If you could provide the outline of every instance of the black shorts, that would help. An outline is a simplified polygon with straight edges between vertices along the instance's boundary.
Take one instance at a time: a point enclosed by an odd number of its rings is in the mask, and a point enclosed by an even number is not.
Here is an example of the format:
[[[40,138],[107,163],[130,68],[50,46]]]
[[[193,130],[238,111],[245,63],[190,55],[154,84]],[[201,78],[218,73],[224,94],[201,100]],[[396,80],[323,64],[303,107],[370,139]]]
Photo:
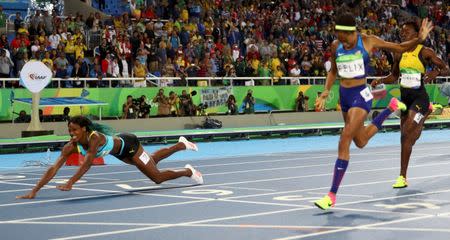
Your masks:
[[[123,133],[116,135],[116,136],[120,138],[122,142],[121,150],[116,154],[112,154],[112,155],[121,160],[127,159],[131,159],[136,153],[138,150],[140,145],[141,145],[136,135],[128,133]]]
[[[406,105],[408,110],[412,110],[425,116],[429,111],[429,106],[430,104],[429,97],[425,89],[426,88],[416,89],[402,88],[400,89],[401,93],[401,101]],[[407,110],[406,112],[402,112],[402,116],[404,116],[408,114]]]

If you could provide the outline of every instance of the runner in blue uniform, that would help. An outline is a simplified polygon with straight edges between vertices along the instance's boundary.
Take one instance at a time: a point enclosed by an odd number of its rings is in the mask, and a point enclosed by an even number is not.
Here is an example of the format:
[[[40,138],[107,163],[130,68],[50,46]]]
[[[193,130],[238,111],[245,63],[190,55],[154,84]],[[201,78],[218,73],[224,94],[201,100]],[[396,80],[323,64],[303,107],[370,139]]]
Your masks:
[[[362,34],[357,31],[355,19],[353,14],[349,12],[342,12],[336,17],[335,26],[337,40],[333,41],[332,46],[331,69],[328,74],[325,85],[325,89],[317,99],[315,104],[317,109],[323,109],[330,90],[336,79],[339,75],[340,81],[340,101],[345,125],[341,134],[339,143],[338,154],[334,170],[334,175],[331,188],[328,194],[315,202],[316,206],[325,210],[333,206],[336,201],[336,194],[348,165],[350,157],[350,145],[352,140],[358,148],[363,148],[371,138],[381,129],[383,122],[390,114],[398,109],[406,110],[406,106],[395,98],[392,98],[387,108],[384,110],[366,127],[364,123],[371,108],[373,95],[366,85],[366,80],[370,54],[375,49],[383,49],[400,53],[404,52],[416,46],[425,40],[432,28],[432,24],[426,18],[423,22],[418,36],[408,41],[398,44],[384,41],[377,36]]]

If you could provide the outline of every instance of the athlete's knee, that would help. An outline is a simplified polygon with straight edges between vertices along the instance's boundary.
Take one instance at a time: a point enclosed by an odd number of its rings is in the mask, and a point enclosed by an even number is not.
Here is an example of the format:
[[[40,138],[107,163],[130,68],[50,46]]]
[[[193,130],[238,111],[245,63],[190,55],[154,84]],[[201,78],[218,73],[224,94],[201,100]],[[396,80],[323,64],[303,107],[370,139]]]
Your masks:
[[[401,141],[403,144],[414,145],[416,141],[418,138],[414,132],[410,133],[402,133],[401,137]]]
[[[160,184],[164,181],[163,180],[162,178],[157,176],[158,177],[151,177],[151,180],[156,184]]]
[[[361,149],[365,147],[367,145],[367,141],[366,141],[355,139],[354,142],[357,147]]]
[[[163,182],[163,179],[159,171],[154,171],[156,172],[153,172],[146,174],[154,183],[159,184]]]

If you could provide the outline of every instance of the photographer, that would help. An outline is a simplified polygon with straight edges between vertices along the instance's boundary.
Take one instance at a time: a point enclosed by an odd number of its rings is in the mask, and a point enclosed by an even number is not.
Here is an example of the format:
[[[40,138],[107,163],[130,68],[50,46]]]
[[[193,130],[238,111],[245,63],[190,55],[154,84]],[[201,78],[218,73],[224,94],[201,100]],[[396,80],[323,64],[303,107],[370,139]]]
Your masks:
[[[136,113],[137,107],[133,102],[133,98],[130,94],[129,96],[128,94],[126,103],[123,104],[123,114],[122,119],[132,119],[136,118]]]
[[[256,102],[254,97],[252,95],[252,90],[248,90],[247,94],[243,101],[242,106],[243,109],[245,114],[250,114],[255,112],[254,110],[254,106]]]
[[[194,105],[194,107],[196,111],[196,116],[206,116],[208,115],[205,110],[208,108],[208,104],[206,103],[200,103],[199,105],[195,107]]]
[[[237,109],[236,100],[234,96],[234,95],[230,94],[232,95],[229,95],[227,102],[227,107],[228,109],[227,114],[230,115],[237,115],[238,113]]]
[[[184,116],[193,116],[195,112],[194,113],[195,108],[190,94],[187,94],[186,90],[183,90],[181,96],[179,97],[180,103],[180,107],[181,115]],[[193,95],[195,95],[194,93]]]
[[[159,89],[159,91],[157,95],[153,98],[153,102],[156,103],[158,103],[158,108],[157,115],[162,117],[167,116],[169,116],[170,112],[170,108],[169,99],[168,97],[164,95],[164,91],[163,89]]]
[[[169,101],[170,109],[170,113],[172,117],[175,117],[179,115],[179,110],[178,105],[179,107],[180,100],[177,95],[177,94],[172,91],[169,94]]]
[[[296,104],[295,111],[299,112],[303,112],[308,111],[308,101],[309,97],[305,96],[304,95],[302,91],[300,91],[298,97],[296,99]]]
[[[151,107],[151,106],[147,101],[147,99],[145,95],[143,95],[138,99],[133,100],[137,102],[138,110],[138,118],[148,118],[150,113]]]

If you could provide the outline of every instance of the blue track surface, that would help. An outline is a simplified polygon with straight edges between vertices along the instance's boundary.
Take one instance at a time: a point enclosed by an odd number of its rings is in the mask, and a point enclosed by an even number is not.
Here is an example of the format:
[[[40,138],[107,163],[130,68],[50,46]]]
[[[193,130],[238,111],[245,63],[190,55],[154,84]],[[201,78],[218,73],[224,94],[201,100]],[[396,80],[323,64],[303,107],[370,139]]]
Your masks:
[[[186,153],[182,155],[173,155],[167,160],[193,160],[226,157],[242,156],[271,153],[300,152],[313,151],[330,150],[337,149],[337,144],[340,136],[313,136],[309,137],[300,137],[281,139],[255,140],[230,141],[224,142],[203,142],[198,144],[202,151],[195,153]],[[37,161],[35,160],[45,161],[47,157],[47,153],[28,153],[26,154],[12,154],[0,155],[0,172],[23,167],[25,161]],[[400,132],[388,132],[386,133],[380,133],[374,136],[370,141],[368,147],[376,147],[398,145],[400,140]],[[423,132],[421,138],[417,141],[420,143],[450,141],[450,130],[427,130]],[[108,164],[122,164],[124,163],[111,156],[107,156],[104,161]],[[144,147],[146,151],[151,152],[168,145],[153,145]],[[58,156],[60,152],[50,152],[50,159],[52,163]],[[356,148],[353,144],[353,149]]]
[[[395,190],[390,187],[399,173],[399,133],[380,134],[363,150],[353,149],[350,165],[340,188],[336,207],[330,211],[325,212],[314,207],[312,201],[322,196],[329,190],[336,153],[337,136],[206,143],[199,144],[200,152],[180,152],[171,157],[172,161],[162,161],[159,168],[180,168],[186,163],[194,164],[203,174],[206,185],[194,186],[189,178],[182,178],[156,186],[133,166],[119,164],[93,167],[70,192],[60,192],[53,188],[72,176],[77,168],[69,167],[62,168],[56,178],[32,200],[16,200],[14,196],[26,193],[40,177],[44,169],[14,169],[0,174],[0,228],[2,239],[203,239],[254,239],[258,240],[273,239],[280,240],[303,239],[406,239],[410,240],[427,239],[449,239],[450,200],[450,162],[448,130],[424,132],[421,141],[415,146],[408,173],[409,187],[405,189]]]

